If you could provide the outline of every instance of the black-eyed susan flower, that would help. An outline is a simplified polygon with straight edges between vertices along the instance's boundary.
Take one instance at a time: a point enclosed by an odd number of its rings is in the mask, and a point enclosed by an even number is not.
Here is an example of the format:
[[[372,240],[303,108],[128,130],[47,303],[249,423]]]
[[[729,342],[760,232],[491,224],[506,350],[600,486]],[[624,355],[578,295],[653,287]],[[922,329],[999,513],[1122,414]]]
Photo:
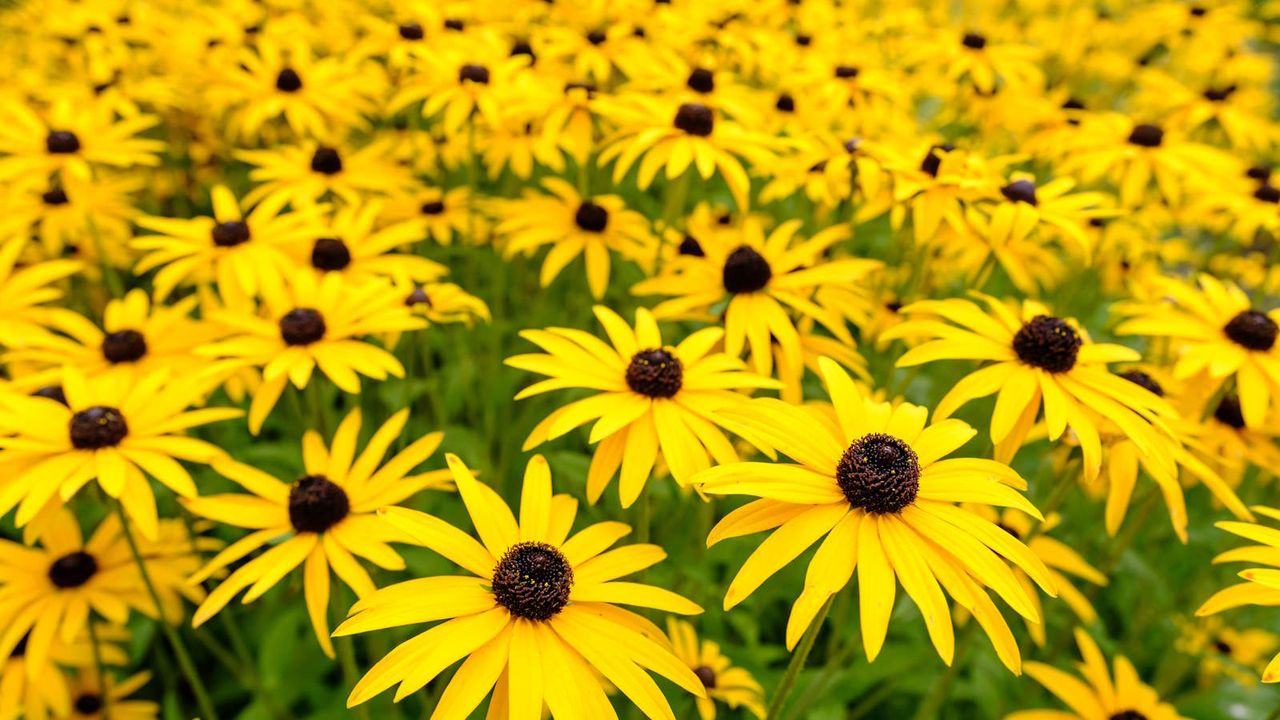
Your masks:
[[[1220,616],[1184,621],[1182,633],[1176,644],[1177,650],[1199,658],[1199,677],[1201,686],[1210,687],[1221,682],[1224,677],[1245,686],[1255,686],[1268,661],[1280,646],[1280,635],[1261,628],[1240,629],[1227,625]]]
[[[283,481],[253,467],[226,458],[212,465],[215,470],[252,494],[225,494],[186,499],[184,504],[194,515],[254,531],[227,547],[190,578],[190,584],[200,583],[269,543],[271,547],[228,574],[195,612],[192,622],[198,628],[247,587],[243,603],[253,602],[296,568],[302,566],[305,603],[319,643],[328,657],[334,657],[328,623],[331,571],[361,598],[369,597],[376,587],[357,557],[388,570],[403,570],[404,562],[388,542],[404,542],[404,536],[393,527],[377,519],[374,513],[384,507],[396,505],[423,489],[447,487],[447,471],[414,472],[439,446],[443,434],[430,432],[384,462],[384,456],[403,431],[409,415],[408,409],[395,414],[372,435],[361,454],[356,454],[362,419],[359,409],[348,414],[335,433],[330,447],[316,431],[309,431],[302,440],[304,475],[293,482]]]
[[[667,632],[674,654],[693,670],[706,689],[706,697],[696,699],[699,716],[702,720],[713,720],[716,716],[716,701],[723,703],[731,709],[743,708],[758,718],[765,718],[764,689],[747,670],[734,666],[715,641],[705,639],[699,640],[692,624],[669,616],[667,623]]]
[[[517,95],[517,77],[528,67],[528,57],[517,54],[513,56],[497,36],[489,35],[466,46],[443,47],[424,60],[399,84],[387,107],[394,112],[421,102],[421,115],[426,119],[439,115],[443,131],[450,137],[459,136],[466,124],[479,122],[494,128],[501,125],[504,112],[504,101]]]
[[[225,292],[237,291],[254,297],[267,284],[280,285],[282,276],[290,274],[293,267],[286,249],[291,245],[320,237],[324,231],[319,215],[313,211],[285,211],[280,204],[260,204],[246,212],[231,190],[219,184],[210,191],[214,216],[186,219],[159,217],[144,217],[137,220],[137,225],[158,235],[137,237],[131,245],[144,254],[133,270],[140,274],[159,268],[153,280],[156,299],[166,299],[179,285],[216,283]]]
[[[178,460],[206,464],[224,453],[212,444],[186,435],[185,430],[242,415],[236,408],[198,407],[211,389],[209,382],[191,377],[173,377],[169,371],[157,371],[131,381],[109,376],[87,378],[82,371],[68,366],[61,375],[61,397],[0,395],[0,426],[11,434],[0,438],[0,463],[11,469],[0,483],[0,516],[17,507],[16,523],[23,527],[47,507],[65,504],[93,479],[109,497],[117,499],[145,538],[155,539],[159,526],[150,476],[183,498],[198,494],[191,475]]]
[[[805,239],[798,235],[803,223],[797,220],[785,221],[767,233],[761,221],[749,217],[737,232],[708,234],[695,240],[698,253],[683,254],[663,267],[659,274],[632,287],[635,294],[669,296],[652,309],[658,319],[705,316],[722,303],[726,353],[737,358],[749,347],[751,365],[762,375],[772,374],[772,341],[776,341],[789,358],[789,366],[798,367],[802,362],[802,351],[792,312],[814,319],[838,339],[851,344],[853,339],[841,318],[811,302],[811,293],[824,286],[857,282],[882,266],[880,261],[850,257],[827,260],[825,251],[850,235],[847,224],[830,226]]]
[[[163,538],[169,547],[148,543],[139,546],[139,557],[135,557],[123,533],[118,516],[108,516],[86,540],[75,517],[60,508],[45,518],[39,544],[31,546],[0,540],[0,612],[9,620],[0,634],[0,657],[8,657],[20,648],[25,656],[29,679],[43,667],[56,642],[71,643],[87,631],[91,613],[118,626],[128,621],[131,609],[157,619],[163,609],[165,619],[180,617],[183,594],[200,599],[203,591],[183,587],[184,575],[193,571],[197,559],[181,520],[167,520]],[[158,609],[140,575],[139,562],[145,563],[149,569],[172,565],[166,572],[148,574],[162,606]]]
[[[1228,550],[1214,558],[1214,563],[1245,562],[1255,566],[1240,572],[1239,576],[1245,581],[1220,590],[1202,604],[1196,612],[1197,617],[1210,616],[1228,610],[1250,605],[1269,606],[1280,605],[1280,530],[1258,523],[1228,521],[1217,523],[1215,527],[1258,544]],[[1262,682],[1267,683],[1280,682],[1280,653],[1270,660],[1262,674]],[[1270,520],[1280,520],[1280,510],[1262,506],[1253,506],[1253,512]]]
[[[718,328],[702,328],[675,346],[665,345],[653,314],[642,308],[637,311],[634,331],[619,315],[601,305],[593,309],[609,340],[608,344],[583,331],[565,328],[523,331],[520,335],[547,352],[509,357],[506,364],[548,377],[518,393],[517,400],[555,390],[582,388],[597,391],[595,395],[569,403],[550,414],[536,426],[524,444],[526,451],[594,420],[589,440],[596,446],[587,480],[587,498],[594,504],[615,475],[621,471],[619,490],[622,507],[631,507],[642,491],[660,454],[676,481],[683,485],[696,473],[710,466],[712,456],[719,462],[734,462],[738,458],[716,414],[721,408],[742,402],[745,396],[736,391],[779,387],[776,381],[750,373],[738,358],[712,351],[725,334]]]
[[[455,237],[464,238],[474,242],[478,239],[470,237],[474,226],[483,227],[486,221],[480,213],[475,213],[468,187],[460,187],[445,191],[435,188],[426,188],[410,195],[401,195],[387,201],[386,212],[388,221],[417,220],[424,226],[424,235],[441,245],[450,245]]]
[[[197,354],[225,360],[225,368],[250,367],[261,368],[263,381],[254,392],[249,411],[249,427],[256,434],[289,382],[300,390],[307,386],[317,368],[344,392],[359,394],[361,375],[381,381],[389,376],[404,377],[404,367],[397,358],[382,348],[367,341],[370,336],[425,328],[426,321],[415,315],[389,282],[368,282],[358,285],[347,284],[340,274],[328,273],[317,279],[311,272],[293,275],[283,288],[263,286],[264,295],[256,311],[251,303],[228,296],[229,306],[212,314],[213,319],[229,328],[229,337],[196,349]]]
[[[542,265],[540,284],[547,287],[567,265],[579,256],[583,256],[590,292],[595,299],[601,298],[608,284],[611,266],[611,254],[615,253],[634,262],[651,261],[655,253],[648,221],[640,214],[627,208],[622,198],[614,195],[583,197],[568,183],[559,179],[547,179],[542,183],[548,194],[528,190],[522,199],[509,201],[499,206],[495,234],[505,240],[504,249],[509,255],[532,252],[546,245],[550,246]]]
[[[155,125],[159,119],[152,115],[141,114],[126,118],[116,118],[109,108],[96,103],[75,104],[64,97],[42,112],[22,102],[8,102],[0,116],[0,179],[31,178],[66,172],[85,178],[91,177],[93,168],[98,166],[126,168],[159,165],[164,142],[138,137],[139,133]]]
[[[101,375],[123,376],[119,380],[127,384],[143,378],[152,372],[168,370],[180,375],[201,369],[209,364],[209,360],[193,355],[194,348],[214,339],[214,329],[190,316],[199,298],[188,297],[169,306],[153,305],[144,289],[133,289],[121,299],[110,301],[105,308],[101,328],[86,319],[73,323],[61,322],[58,329],[63,333],[31,336],[25,346],[6,355],[8,362],[30,363],[34,370],[23,377],[40,386],[57,385],[64,366],[73,366],[92,378]]]
[[[96,644],[86,629],[70,641],[62,641],[58,633],[54,633],[44,660],[36,667],[26,653],[30,640],[29,634],[20,640],[0,665],[0,717],[39,720],[69,717],[74,710],[74,679],[68,676],[69,671],[96,672],[97,659],[105,666],[120,666],[128,663],[128,656],[118,642],[128,638],[127,630],[104,624],[96,629],[100,639]]]
[[[341,273],[348,283],[357,284],[374,277],[422,282],[439,279],[448,273],[445,267],[424,257],[397,251],[411,246],[423,237],[423,221],[412,219],[386,224],[380,222],[384,206],[381,200],[372,200],[363,204],[345,205],[333,213],[320,237],[299,244],[293,249],[296,263],[309,266],[320,273]]]
[[[1181,380],[1199,376],[1214,389],[1233,378],[1245,424],[1251,428],[1261,427],[1267,415],[1280,406],[1280,349],[1276,342],[1280,329],[1280,310],[1265,311],[1254,307],[1250,299],[1236,284],[1202,273],[1198,278],[1199,288],[1175,278],[1167,278],[1156,281],[1163,296],[1149,303],[1131,303],[1121,310],[1130,316],[1117,327],[1117,332],[1170,339],[1175,345],[1176,361],[1173,374]]]
[[[37,237],[45,258],[56,258],[85,246],[111,259],[115,265],[125,265],[128,259],[120,257],[124,244],[131,234],[130,221],[139,214],[132,197],[143,185],[142,178],[129,174],[100,174],[93,179],[67,175],[54,182],[47,182],[41,177],[38,182],[22,182],[0,200],[0,238],[19,237]]]
[[[743,495],[759,498],[728,514],[712,531],[707,544],[755,532],[774,530],[743,565],[725,593],[726,610],[739,604],[771,576],[822,538],[787,624],[786,647],[793,648],[829,598],[843,588],[857,570],[863,644],[868,658],[873,661],[882,649],[899,581],[920,610],[932,642],[943,662],[952,663],[954,636],[946,594],[972,613],[991,640],[1001,661],[1013,672],[1020,672],[1021,660],[1013,635],[984,588],[991,588],[1021,616],[1039,623],[1039,610],[1006,561],[1027,573],[1046,594],[1056,593],[1043,562],[1022,543],[990,521],[956,503],[972,503],[1017,508],[1038,519],[1040,513],[1018,492],[1026,482],[1008,466],[989,459],[945,458],[976,434],[967,424],[951,418],[926,426],[928,410],[905,402],[896,407],[867,400],[836,362],[821,362],[824,383],[833,403],[835,418],[768,398],[718,412],[796,462],[792,464],[748,462],[722,465],[700,473],[693,481],[709,495]]]
[[[9,347],[22,347],[29,338],[48,333],[51,328],[67,323],[77,323],[78,314],[56,303],[64,297],[66,291],[58,285],[71,275],[82,269],[83,264],[75,260],[52,260],[29,266],[19,266],[18,261],[27,245],[24,239],[11,239],[0,244],[0,344]]]
[[[999,458],[1010,459],[1022,445],[1043,408],[1049,438],[1056,441],[1069,426],[1074,432],[1083,452],[1085,477],[1096,478],[1102,464],[1101,423],[1108,420],[1155,462],[1171,467],[1173,460],[1155,421],[1177,414],[1167,403],[1145,388],[1108,372],[1107,363],[1139,360],[1139,353],[1125,346],[1088,342],[1075,322],[1054,316],[1043,304],[1028,299],[1016,310],[989,296],[977,295],[985,307],[964,299],[918,301],[901,309],[910,319],[887,332],[892,338],[916,335],[929,340],[907,351],[896,363],[902,368],[947,359],[991,362],[963,378],[938,403],[934,417],[949,417],[957,408],[974,399],[998,394],[989,430]]]
[[[376,141],[357,149],[342,143],[326,144],[311,142],[269,150],[245,150],[237,153],[238,158],[253,166],[248,178],[258,185],[244,197],[247,204],[261,204],[276,208],[289,204],[296,208],[306,208],[333,197],[347,204],[357,204],[363,200],[395,194],[411,186],[411,180],[405,170],[390,158],[391,144],[383,140]]]
[[[1094,640],[1084,630],[1077,628],[1074,634],[1083,660],[1076,665],[1083,679],[1041,662],[1027,662],[1025,672],[1066,705],[1069,711],[1027,710],[1007,714],[1004,720],[1039,720],[1049,716],[1068,720],[1184,720],[1173,706],[1162,701],[1156,690],[1143,682],[1131,662],[1122,655],[1116,655],[1109,669],[1105,657]]]
[[[578,503],[568,495],[554,495],[547,460],[535,454],[526,469],[518,519],[494,491],[477,481],[458,457],[448,455],[449,466],[480,541],[434,516],[402,508],[388,508],[381,515],[391,525],[474,575],[421,578],[386,587],[353,606],[351,617],[335,631],[339,636],[431,621],[440,623],[398,646],[370,669],[348,697],[349,706],[360,704],[398,683],[396,701],[421,688],[454,663],[466,658],[440,697],[435,718],[465,718],[492,690],[495,702],[506,705],[510,717],[537,717],[547,706],[553,718],[616,717],[600,679],[610,682],[649,718],[674,720],[675,714],[646,670],[659,674],[695,696],[705,697],[704,684],[672,651],[661,630],[646,618],[617,605],[627,605],[686,615],[702,612],[697,605],[666,589],[618,579],[658,563],[667,555],[659,546],[643,544],[608,549],[631,530],[617,521],[594,524],[570,536]]]
[[[71,697],[71,712],[64,716],[71,720],[153,720],[160,716],[160,704],[151,700],[130,698],[151,681],[151,673],[146,671],[137,673],[118,681],[114,675],[81,668],[75,675],[70,685]]]

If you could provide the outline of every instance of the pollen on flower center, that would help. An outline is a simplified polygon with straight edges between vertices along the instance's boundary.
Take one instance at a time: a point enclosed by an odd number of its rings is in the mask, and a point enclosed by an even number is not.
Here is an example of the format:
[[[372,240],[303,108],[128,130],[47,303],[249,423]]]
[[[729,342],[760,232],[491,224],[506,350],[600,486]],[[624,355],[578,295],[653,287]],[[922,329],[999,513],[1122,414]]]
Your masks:
[[[93,406],[74,414],[70,422],[69,432],[72,445],[77,449],[86,450],[94,450],[117,445],[128,435],[128,426],[123,415],[115,407]]]
[[[101,349],[105,359],[114,364],[137,361],[146,355],[148,347],[145,338],[140,332],[133,330],[123,330],[107,334],[104,338]]]
[[[601,233],[606,229],[609,218],[609,213],[605,208],[587,200],[581,203],[575,214],[575,223],[581,229],[588,232]]]
[[[709,667],[704,665],[698,667],[693,670],[694,673],[705,688],[710,689],[715,689],[717,679],[715,671]]]
[[[1161,385],[1152,377],[1148,373],[1137,370],[1131,370],[1119,373],[1120,377],[1144,388],[1159,397],[1163,397],[1165,393]]]
[[[628,385],[635,392],[654,398],[668,398],[674,396],[681,389],[683,381],[683,369],[681,361],[671,352],[665,349],[654,348],[639,351],[631,359],[626,371],[625,378]]]
[[[690,135],[704,137],[711,135],[714,128],[714,115],[712,110],[705,105],[694,103],[684,103],[679,107],[674,120],[674,127]]]
[[[345,518],[350,510],[350,503],[345,491],[326,477],[319,475],[310,475],[301,478],[291,486],[288,501],[288,511],[291,524],[299,532],[322,533]]]
[[[1066,372],[1074,367],[1082,341],[1077,331],[1062,319],[1045,315],[1038,315],[1021,327],[1013,339],[1013,348],[1019,359],[1026,364],[1055,373]]]
[[[767,286],[772,276],[772,270],[768,262],[760,253],[750,246],[744,245],[734,250],[726,259],[722,272],[723,287],[729,292],[734,294],[756,292]]]
[[[46,149],[49,154],[72,154],[78,152],[81,148],[81,144],[79,139],[74,132],[57,130],[49,133],[46,138]]]
[[[1266,314],[1259,311],[1250,309],[1240,312],[1231,319],[1224,328],[1224,332],[1229,339],[1237,344],[1250,350],[1265,352],[1271,350],[1275,344],[1280,328],[1275,321]]]
[[[1230,394],[1221,399],[1214,411],[1214,417],[1220,422],[1232,428],[1239,430],[1245,428],[1245,423],[1238,395]]]
[[[75,712],[81,715],[91,716],[96,714],[102,710],[103,704],[101,696],[94,693],[85,693],[78,696],[74,703]]]
[[[1151,148],[1159,147],[1163,143],[1164,132],[1160,127],[1149,124],[1139,124],[1134,127],[1128,138],[1129,143],[1137,146]]]
[[[333,238],[320,238],[315,242],[311,256],[311,264],[317,269],[323,271],[336,271],[344,269],[350,265],[352,257],[347,246],[341,239]]]
[[[282,92],[291,93],[298,91],[303,87],[303,82],[300,76],[294,69],[286,67],[278,73],[275,83],[275,87]]]
[[[216,224],[211,231],[212,240],[217,247],[232,247],[248,241],[251,236],[250,228],[245,222],[238,220],[234,220]]]
[[[307,345],[322,339],[327,329],[323,316],[316,310],[308,308],[297,308],[288,312],[280,319],[279,324],[283,340],[290,345]]]
[[[339,153],[335,148],[324,146],[320,146],[314,153],[310,163],[310,167],[312,171],[326,175],[334,175],[343,171],[343,163]]]
[[[522,542],[514,545],[505,553],[495,568],[492,580],[492,588],[496,601],[517,617],[530,620],[545,621],[556,615],[567,605],[573,582],[573,569],[562,553],[553,546],[539,542]]]
[[[75,551],[58,558],[51,566],[48,571],[48,577],[55,586],[62,589],[69,589],[82,586],[86,583],[95,575],[99,568],[96,559],[91,555],[82,551]]]
[[[1012,202],[1021,202],[1034,206],[1038,205],[1038,200],[1036,194],[1036,186],[1034,182],[1025,179],[1012,182],[1001,188],[1001,192],[1004,197]]]
[[[876,514],[898,513],[916,499],[919,488],[920,468],[917,454],[907,443],[895,437],[881,433],[870,433],[850,444],[837,465],[836,480],[851,506]]]

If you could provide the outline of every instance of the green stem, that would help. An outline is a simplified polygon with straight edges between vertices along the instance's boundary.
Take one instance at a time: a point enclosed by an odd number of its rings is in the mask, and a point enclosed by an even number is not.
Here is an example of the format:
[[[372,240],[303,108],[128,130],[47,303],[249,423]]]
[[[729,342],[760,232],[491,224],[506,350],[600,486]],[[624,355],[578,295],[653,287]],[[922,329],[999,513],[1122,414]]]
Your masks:
[[[963,652],[973,635],[977,622],[971,619],[969,625],[965,627],[956,645],[951,664],[947,668],[945,672],[937,679],[929,693],[918,707],[914,720],[933,720],[941,716],[940,712],[944,707],[957,674]]]
[[[805,664],[823,624],[830,610],[834,597],[830,595],[813,620],[803,636],[797,649],[793,654],[789,665],[775,692],[774,697],[768,709],[765,720],[777,720],[780,716],[788,696]]]
[[[138,566],[141,578],[155,607],[159,624],[173,651],[181,671],[188,683],[196,700],[203,720],[219,720],[213,704],[187,649],[174,627],[170,624],[165,616],[162,603],[130,527],[130,523],[122,504],[116,501],[115,508],[121,522],[122,532]]]
[[[346,687],[353,688],[360,679],[360,673],[356,662],[355,653],[354,638],[350,636],[335,638],[337,651]],[[331,604],[339,622],[347,616],[341,600],[343,593],[341,587],[333,587],[331,594]],[[370,720],[368,703],[362,703],[354,708],[355,714],[362,720]]]

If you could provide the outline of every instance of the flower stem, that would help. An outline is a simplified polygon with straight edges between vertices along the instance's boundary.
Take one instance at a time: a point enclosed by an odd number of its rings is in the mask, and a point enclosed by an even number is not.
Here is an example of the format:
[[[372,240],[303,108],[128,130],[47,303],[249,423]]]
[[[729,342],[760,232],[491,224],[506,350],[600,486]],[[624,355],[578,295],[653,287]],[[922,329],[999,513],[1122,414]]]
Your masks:
[[[109,695],[107,687],[107,676],[101,653],[101,648],[95,618],[90,614],[88,625],[97,677],[99,696],[101,704],[101,718],[109,718]]]
[[[774,697],[768,709],[765,720],[776,720],[780,717],[787,698],[805,664],[823,624],[829,612],[835,595],[828,597],[826,601],[813,620],[803,636],[797,649],[793,654],[789,665],[775,692]]]
[[[354,638],[350,636],[335,638],[337,652],[342,671],[345,686],[352,689],[360,679],[360,674],[356,662],[354,647]],[[343,593],[341,587],[334,587],[331,593],[332,605],[339,621],[346,617],[346,610],[343,606],[342,597]],[[354,707],[354,712],[360,720],[370,720],[368,703],[363,703]]]
[[[121,523],[122,532],[138,566],[141,577],[155,606],[159,624],[173,651],[181,671],[190,686],[199,708],[202,720],[219,720],[213,704],[185,645],[175,629],[168,621],[164,613],[162,602],[148,571],[133,534],[122,504],[117,500],[114,504]]]

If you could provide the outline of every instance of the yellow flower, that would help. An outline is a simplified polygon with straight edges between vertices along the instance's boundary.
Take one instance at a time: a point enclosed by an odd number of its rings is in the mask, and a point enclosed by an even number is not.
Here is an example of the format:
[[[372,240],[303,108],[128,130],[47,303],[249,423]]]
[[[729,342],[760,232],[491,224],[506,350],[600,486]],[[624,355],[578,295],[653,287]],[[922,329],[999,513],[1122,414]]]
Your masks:
[[[143,178],[127,174],[103,175],[90,179],[67,175],[56,183],[26,181],[0,201],[0,239],[17,236],[38,238],[45,258],[53,259],[86,246],[103,245],[89,248],[112,259],[114,264],[122,265],[127,258],[120,258],[124,243],[131,235],[130,223],[138,213],[131,196],[143,186]]]
[[[253,494],[225,494],[185,499],[184,506],[198,516],[254,531],[226,548],[188,581],[195,586],[270,542],[270,549],[231,572],[196,610],[192,623],[197,628],[215,615],[237,594],[249,587],[243,601],[246,605],[262,595],[296,567],[304,566],[304,598],[316,636],[325,654],[334,658],[327,617],[330,593],[330,569],[361,598],[369,597],[376,587],[356,557],[388,570],[404,570],[404,562],[388,543],[406,541],[402,534],[373,516],[376,510],[402,502],[422,489],[446,487],[446,471],[410,474],[438,448],[442,433],[426,434],[383,463],[388,448],[401,436],[410,411],[398,412],[373,434],[359,457],[355,454],[363,416],[355,409],[340,424],[328,449],[319,433],[308,430],[302,441],[305,475],[289,484],[253,467],[228,459],[215,462],[213,469]]]
[[[537,717],[546,705],[554,717],[616,717],[599,678],[607,679],[649,718],[675,718],[664,696],[645,670],[656,672],[697,697],[706,695],[702,681],[672,651],[661,631],[648,620],[617,603],[681,614],[700,614],[701,608],[675,593],[652,586],[617,579],[659,563],[667,554],[656,545],[634,545],[608,550],[631,529],[620,522],[595,523],[570,537],[578,502],[566,495],[553,495],[549,464],[536,454],[526,467],[519,521],[496,492],[477,482],[459,458],[447,455],[449,466],[480,541],[432,515],[401,508],[389,508],[381,513],[390,524],[474,575],[424,577],[386,587],[353,606],[351,617],[334,632],[343,635],[414,624],[443,621],[403,643],[373,666],[350,694],[348,707],[362,703],[397,683],[396,701],[424,687],[454,662],[466,658],[445,689],[432,717],[465,719],[492,689],[495,703],[504,698],[512,717]]]
[[[239,409],[210,407],[188,410],[208,396],[210,383],[199,379],[171,377],[168,371],[157,371],[131,382],[111,377],[87,378],[80,370],[68,366],[60,379],[65,403],[42,396],[0,395],[0,426],[9,430],[13,436],[0,437],[0,464],[9,468],[8,477],[0,483],[0,516],[17,506],[17,526],[24,526],[47,507],[65,504],[93,479],[109,497],[118,499],[143,536],[154,540],[159,528],[154,495],[148,476],[153,477],[181,497],[196,496],[196,485],[188,472],[176,459],[205,464],[224,454],[215,445],[184,435],[186,429],[242,415]]]
[[[597,445],[587,477],[587,497],[594,504],[621,467],[620,497],[623,508],[631,506],[640,495],[660,454],[679,484],[710,465],[710,456],[724,463],[738,460],[731,444],[720,428],[719,410],[745,400],[736,390],[779,387],[776,381],[749,373],[738,359],[711,350],[724,337],[720,328],[706,328],[691,335],[675,347],[664,345],[657,322],[645,308],[637,310],[635,331],[619,315],[601,305],[593,309],[610,340],[608,345],[586,332],[564,328],[523,331],[520,335],[548,353],[511,356],[506,364],[549,377],[519,392],[517,400],[555,390],[581,387],[598,393],[566,405],[542,419],[525,442],[525,451],[561,436],[583,424],[595,421],[588,441]]]
[[[158,153],[165,147],[161,141],[134,137],[159,122],[156,116],[141,114],[117,120],[106,106],[92,102],[82,104],[63,98],[53,103],[43,116],[30,106],[10,99],[0,113],[0,180],[7,181],[67,173],[89,179],[95,167],[116,167],[125,168],[159,165]]]
[[[154,720],[160,715],[160,705],[154,701],[128,698],[151,680],[151,672],[139,672],[121,681],[117,680],[113,675],[92,670],[80,669],[76,674],[70,687],[72,697],[71,712],[65,716],[71,720]]]
[[[1246,569],[1239,574],[1245,581],[1219,591],[1207,600],[1195,613],[1199,617],[1214,615],[1223,611],[1249,605],[1271,606],[1280,605],[1280,530],[1257,523],[1227,521],[1217,523],[1215,527],[1259,544],[1226,551],[1214,558],[1214,563],[1241,562],[1264,566]],[[1262,682],[1267,683],[1280,682],[1280,654],[1276,654],[1262,672]],[[1272,520],[1280,520],[1280,510],[1255,505],[1252,512]]]
[[[1004,720],[1038,720],[1049,715],[1067,720],[1097,720],[1103,718],[1117,718],[1125,720],[1185,720],[1174,707],[1161,701],[1156,690],[1142,682],[1133,666],[1127,658],[1117,655],[1113,660],[1114,673],[1108,668],[1105,657],[1094,641],[1084,630],[1077,628],[1075,634],[1083,662],[1076,665],[1084,681],[1045,663],[1028,662],[1025,667],[1026,673],[1058,698],[1071,711],[1025,710],[1006,715]]]
[[[863,643],[869,661],[877,657],[885,640],[898,581],[920,609],[932,642],[943,662],[952,663],[955,641],[945,592],[975,616],[1007,668],[1018,674],[1021,664],[1017,642],[983,587],[990,587],[1018,613],[1034,623],[1041,620],[1031,592],[1019,582],[1005,560],[1028,574],[1048,595],[1056,591],[1042,560],[1011,535],[956,502],[1013,507],[1039,519],[1039,513],[1018,491],[1027,483],[1007,465],[986,459],[943,459],[973,437],[976,431],[955,419],[926,424],[928,410],[905,402],[895,407],[867,400],[837,363],[823,359],[820,366],[836,417],[769,399],[759,399],[744,407],[722,409],[719,415],[759,437],[798,464],[747,462],[722,465],[700,473],[693,482],[709,495],[744,495],[759,498],[729,513],[712,530],[707,544],[766,530],[774,531],[744,563],[726,591],[725,610],[739,604],[775,573],[825,536],[809,565],[804,588],[792,608],[786,631],[786,645],[791,650],[830,597],[845,587],[857,569]]]
[[[930,340],[902,354],[896,365],[906,367],[942,360],[979,360],[992,362],[959,381],[939,402],[934,417],[949,417],[958,407],[974,399],[998,393],[989,431],[999,459],[1009,460],[1023,444],[1043,405],[1049,440],[1058,440],[1069,426],[1080,440],[1086,479],[1096,478],[1102,465],[1101,421],[1112,423],[1153,461],[1171,469],[1173,460],[1156,420],[1175,417],[1176,411],[1149,390],[1109,373],[1106,363],[1139,360],[1138,352],[1120,345],[1088,343],[1075,323],[1054,316],[1040,302],[1025,300],[1017,313],[996,299],[975,293],[987,309],[969,300],[957,299],[919,301],[901,309],[911,318],[885,333],[894,338],[922,336]]]
[[[229,327],[231,336],[197,349],[196,354],[225,359],[222,368],[255,367],[262,370],[263,383],[255,390],[249,411],[249,428],[256,434],[289,382],[300,390],[307,386],[316,367],[340,389],[350,394],[360,394],[360,375],[378,380],[404,376],[404,366],[391,353],[364,340],[367,336],[424,328],[427,322],[413,314],[402,296],[387,282],[369,282],[356,286],[347,285],[340,274],[330,273],[318,279],[311,272],[291,275],[284,288],[263,287],[264,295],[256,312],[246,300],[223,296],[228,308],[213,312],[212,319]]]
[[[18,265],[18,261],[27,244],[24,238],[0,242],[0,345],[12,348],[23,346],[29,338],[48,334],[49,330],[65,323],[75,323],[79,317],[74,311],[54,305],[65,297],[63,290],[53,285],[82,269],[82,263],[74,260],[51,260],[24,267]]]
[[[331,196],[351,206],[373,197],[392,195],[412,186],[412,180],[405,170],[390,158],[391,144],[383,140],[376,140],[362,148],[354,149],[344,144],[327,145],[312,142],[268,150],[244,150],[236,153],[237,158],[253,166],[248,178],[258,185],[244,197],[247,204],[261,203],[269,207],[278,208],[287,204],[300,209],[306,209]]]
[[[267,285],[279,285],[282,277],[293,273],[293,265],[285,249],[293,244],[317,238],[323,232],[319,217],[312,209],[295,212],[283,211],[281,204],[259,204],[245,215],[241,204],[226,186],[218,185],[211,190],[213,216],[188,219],[145,217],[137,219],[138,226],[160,234],[156,236],[142,236],[134,240],[133,247],[146,253],[135,266],[134,273],[141,274],[160,267],[153,280],[156,299],[165,300],[180,284],[203,284],[215,280],[223,293],[237,291],[254,297]]]
[[[803,362],[799,336],[788,309],[814,319],[841,341],[850,344],[854,342],[842,319],[809,300],[815,290],[825,286],[856,282],[883,266],[879,261],[858,258],[824,259],[825,250],[848,237],[849,227],[843,224],[826,228],[807,240],[797,238],[802,225],[798,219],[783,222],[766,235],[761,220],[748,217],[740,231],[699,236],[690,246],[681,246],[681,254],[655,277],[635,285],[633,294],[672,296],[652,308],[658,319],[678,318],[707,313],[727,299],[723,316],[726,353],[738,358],[749,345],[751,362],[755,370],[764,376],[772,373],[772,343],[775,339],[789,358],[788,367],[797,367]]]
[[[347,282],[357,284],[363,281],[378,278],[424,282],[442,278],[448,271],[443,265],[416,255],[394,251],[414,245],[423,235],[425,222],[411,219],[382,226],[379,221],[385,204],[380,200],[372,200],[365,203],[348,204],[335,211],[322,235],[312,241],[304,241],[294,247],[295,260],[299,266],[309,265],[318,272],[342,274]]]
[[[73,681],[67,677],[67,669],[96,674],[96,658],[100,658],[103,665],[122,666],[128,662],[128,655],[119,643],[129,638],[126,630],[120,626],[101,624],[96,629],[100,639],[96,646],[86,628],[71,641],[63,641],[55,632],[43,663],[35,664],[26,653],[30,640],[29,635],[20,640],[5,660],[0,661],[0,717],[8,719],[21,717],[33,720],[52,717],[63,718],[70,716],[74,709]]]
[[[519,253],[530,253],[544,245],[552,246],[543,262],[540,277],[540,285],[547,288],[564,267],[580,255],[584,257],[590,291],[597,300],[602,297],[610,279],[610,251],[635,262],[651,261],[654,255],[653,242],[648,220],[638,213],[627,208],[622,198],[612,195],[583,198],[569,183],[553,177],[542,182],[549,195],[527,190],[523,199],[507,201],[498,206],[499,221],[494,234],[505,239],[504,251],[509,256]]]
[[[699,641],[692,624],[669,616],[667,623],[667,633],[676,656],[691,668],[706,689],[706,696],[695,699],[701,720],[713,720],[717,715],[715,701],[720,701],[732,709],[743,707],[758,718],[765,718],[764,690],[746,669],[732,666],[730,659],[722,654],[718,644],[710,640]]]

